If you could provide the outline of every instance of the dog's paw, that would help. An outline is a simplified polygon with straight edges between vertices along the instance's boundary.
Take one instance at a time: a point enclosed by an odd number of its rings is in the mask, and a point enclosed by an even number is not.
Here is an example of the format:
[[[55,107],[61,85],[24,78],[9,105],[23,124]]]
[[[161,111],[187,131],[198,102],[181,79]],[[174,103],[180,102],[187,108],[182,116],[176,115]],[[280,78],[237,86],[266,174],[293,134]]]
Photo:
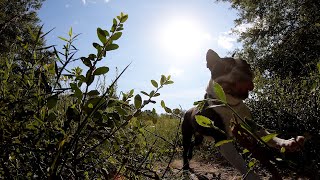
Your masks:
[[[303,136],[298,136],[295,138],[293,138],[286,140],[283,139],[282,141],[278,142],[277,146],[280,148],[285,148],[285,150],[289,152],[300,151],[303,146],[305,141],[305,137]]]

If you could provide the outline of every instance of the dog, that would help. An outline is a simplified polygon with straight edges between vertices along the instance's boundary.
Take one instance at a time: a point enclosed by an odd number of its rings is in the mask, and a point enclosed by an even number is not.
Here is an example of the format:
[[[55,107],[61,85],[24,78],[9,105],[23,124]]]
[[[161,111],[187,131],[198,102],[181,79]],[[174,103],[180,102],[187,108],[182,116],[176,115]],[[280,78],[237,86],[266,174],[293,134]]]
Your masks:
[[[254,88],[253,79],[254,79],[254,75],[249,64],[244,60],[231,57],[225,58],[220,58],[218,54],[212,50],[210,48],[206,55],[207,67],[211,72],[211,78],[206,90],[205,99],[218,99],[213,89],[213,84],[218,83],[223,89],[225,93],[228,105],[234,109],[241,118],[236,119],[241,122],[241,119],[247,119],[253,126],[260,137],[271,134],[261,127],[260,129],[253,123],[250,111],[248,107],[243,102],[244,99],[248,98],[249,94]],[[231,125],[231,120],[235,117],[233,112],[228,108],[224,106],[214,106],[215,104],[211,101],[206,101],[206,102],[201,110],[196,107],[194,107],[186,111],[182,124],[183,148],[183,170],[190,170],[189,161],[192,157],[193,147],[201,144],[204,138],[214,139],[217,142],[232,138],[233,136]],[[239,171],[244,175],[247,174],[245,179],[260,179],[255,173],[250,171],[247,175],[248,169],[244,160],[234,147],[233,143],[228,142],[218,147],[221,154]],[[298,137],[286,140],[276,137],[272,138],[268,143],[269,146],[277,148],[286,148],[286,151],[297,151],[304,142],[304,136],[298,136]],[[223,131],[212,128],[204,127],[197,123],[195,117],[197,115],[201,115],[206,117],[213,121],[214,125]],[[194,137],[194,141],[192,141],[192,137]],[[214,108],[210,108],[211,105]]]

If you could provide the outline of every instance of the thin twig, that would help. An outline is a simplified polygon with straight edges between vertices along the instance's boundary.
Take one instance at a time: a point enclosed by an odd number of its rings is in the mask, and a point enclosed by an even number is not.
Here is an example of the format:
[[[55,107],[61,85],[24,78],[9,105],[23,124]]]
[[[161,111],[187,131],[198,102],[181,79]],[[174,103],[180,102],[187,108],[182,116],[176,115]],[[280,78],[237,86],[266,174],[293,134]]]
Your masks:
[[[158,135],[150,131],[145,128],[144,129],[145,131],[155,136],[156,137],[161,139],[166,142],[172,146],[176,146],[174,144],[165,139],[165,138]]]
[[[179,138],[179,130],[181,125],[182,119],[183,117],[181,116],[179,120],[179,124],[177,128],[176,136],[176,140],[175,144],[173,148],[174,148],[174,150],[171,156],[167,166],[161,178],[164,178],[165,175],[169,169],[169,167],[174,157],[177,150],[176,149]],[[181,109],[181,106],[180,107]]]
[[[157,141],[157,138],[153,143],[149,150],[144,159],[136,169],[135,173],[136,172],[138,172],[138,171],[146,161],[148,158],[153,149],[154,146]]]

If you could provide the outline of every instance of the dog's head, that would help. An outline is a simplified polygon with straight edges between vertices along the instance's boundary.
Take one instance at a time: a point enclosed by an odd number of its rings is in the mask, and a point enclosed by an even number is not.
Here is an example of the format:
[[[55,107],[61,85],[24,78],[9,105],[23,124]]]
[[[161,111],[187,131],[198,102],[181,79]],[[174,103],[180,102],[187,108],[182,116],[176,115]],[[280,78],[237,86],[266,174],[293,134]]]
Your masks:
[[[206,57],[207,62],[207,66],[211,72],[211,79],[221,85],[225,92],[226,93],[231,95],[240,99],[244,99],[248,97],[248,92],[254,89],[253,80],[254,76],[249,64],[245,61],[240,59],[228,58],[220,58],[218,54],[209,48]]]

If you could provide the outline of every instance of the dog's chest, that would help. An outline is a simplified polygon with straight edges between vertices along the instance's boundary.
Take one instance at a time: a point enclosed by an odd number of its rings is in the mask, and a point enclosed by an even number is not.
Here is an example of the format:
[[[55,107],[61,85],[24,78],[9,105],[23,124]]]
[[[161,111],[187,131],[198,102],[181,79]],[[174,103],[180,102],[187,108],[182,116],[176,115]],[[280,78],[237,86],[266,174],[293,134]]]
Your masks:
[[[237,114],[237,115],[228,107],[215,107],[214,110],[216,112],[220,115],[223,121],[228,135],[231,137],[234,135],[232,135],[231,126],[231,121],[234,120],[235,120],[241,123],[242,121],[241,119],[249,119],[251,120],[252,118],[249,108],[242,102],[239,103],[239,104],[235,106],[231,106],[231,107]],[[242,117],[240,118],[238,116]]]

